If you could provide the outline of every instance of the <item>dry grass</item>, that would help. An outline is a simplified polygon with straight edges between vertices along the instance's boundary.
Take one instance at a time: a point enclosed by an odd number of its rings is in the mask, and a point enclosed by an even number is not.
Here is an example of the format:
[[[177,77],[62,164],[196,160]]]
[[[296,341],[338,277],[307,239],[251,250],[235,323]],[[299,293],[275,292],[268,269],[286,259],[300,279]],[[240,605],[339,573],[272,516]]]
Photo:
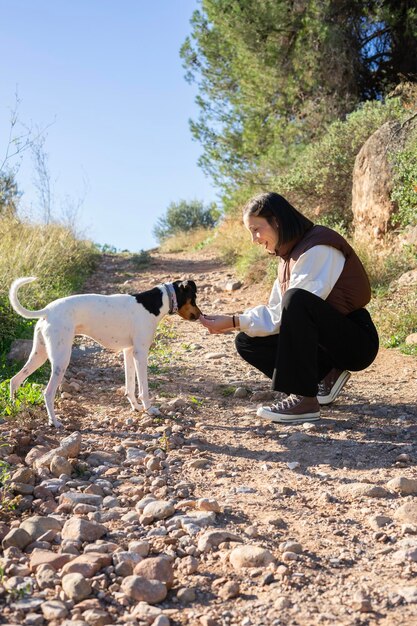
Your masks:
[[[53,299],[67,295],[79,289],[92,269],[98,252],[91,243],[78,240],[69,228],[54,224],[46,226],[22,222],[14,217],[2,217],[0,223],[0,370],[3,366],[1,353],[7,350],[12,340],[25,334],[33,323],[23,319],[12,311],[8,298],[8,291],[13,280],[25,276],[34,276],[39,279],[26,287],[22,295],[24,305],[30,308],[40,308]]]
[[[28,304],[38,304],[39,299],[45,300],[66,294],[80,285],[90,270],[97,253],[91,243],[78,240],[69,228],[55,224],[45,226],[22,222],[15,218],[2,218],[0,222],[0,297],[5,296],[11,283],[15,278],[23,276],[35,276],[39,278],[31,289],[27,288]]]
[[[215,231],[212,229],[202,228],[198,228],[193,230],[176,234],[169,237],[160,244],[159,249],[162,253],[173,253],[188,250],[198,249],[204,247],[205,243],[210,241]]]

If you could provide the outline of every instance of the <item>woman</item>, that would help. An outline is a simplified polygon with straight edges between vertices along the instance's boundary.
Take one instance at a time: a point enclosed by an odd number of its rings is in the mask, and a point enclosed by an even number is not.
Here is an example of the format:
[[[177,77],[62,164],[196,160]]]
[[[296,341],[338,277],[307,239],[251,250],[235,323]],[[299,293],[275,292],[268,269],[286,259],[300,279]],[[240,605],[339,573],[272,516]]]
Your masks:
[[[236,336],[237,351],[245,360],[271,378],[273,389],[285,393],[287,397],[275,404],[260,407],[257,412],[258,416],[282,423],[296,423],[320,419],[320,406],[333,402],[350,376],[349,370],[362,370],[369,366],[377,355],[379,344],[377,331],[365,307],[371,296],[369,281],[361,262],[352,248],[341,235],[329,228],[314,224],[277,193],[265,193],[252,198],[243,209],[243,223],[252,236],[252,242],[263,246],[269,254],[279,256],[281,260],[268,304],[254,307],[239,315],[200,316],[200,322],[212,333],[223,333],[235,329],[243,331]]]

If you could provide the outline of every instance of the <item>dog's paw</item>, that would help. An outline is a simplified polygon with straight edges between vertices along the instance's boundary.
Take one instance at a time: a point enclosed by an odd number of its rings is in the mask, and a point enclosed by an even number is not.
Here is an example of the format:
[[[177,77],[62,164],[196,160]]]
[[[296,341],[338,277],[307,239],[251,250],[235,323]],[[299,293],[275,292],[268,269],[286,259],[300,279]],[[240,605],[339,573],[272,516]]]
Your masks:
[[[64,427],[62,423],[58,420],[53,421],[55,422],[48,422],[48,425],[52,427],[58,428],[62,428]]]
[[[154,416],[158,416],[162,415],[161,411],[156,407],[152,407],[151,405],[145,412],[149,415]]]

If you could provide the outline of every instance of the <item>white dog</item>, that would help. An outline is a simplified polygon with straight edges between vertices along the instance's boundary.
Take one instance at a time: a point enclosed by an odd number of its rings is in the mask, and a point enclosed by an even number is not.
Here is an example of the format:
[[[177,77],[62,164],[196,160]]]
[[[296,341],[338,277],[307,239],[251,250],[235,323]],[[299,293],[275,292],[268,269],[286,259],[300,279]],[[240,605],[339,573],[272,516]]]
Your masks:
[[[45,402],[50,425],[57,427],[61,426],[54,413],[54,398],[69,363],[74,336],[81,335],[88,336],[106,348],[118,352],[123,350],[125,367],[126,394],[133,410],[141,410],[136,398],[135,369],[139,391],[139,397],[145,411],[150,409],[147,375],[147,358],[157,325],[166,314],[178,313],[182,318],[192,321],[197,320],[201,313],[196,304],[196,295],[197,289],[194,281],[179,281],[163,284],[139,294],[129,295],[122,294],[109,296],[94,294],[77,295],[55,300],[41,310],[31,311],[23,307],[17,299],[18,288],[37,279],[32,277],[16,279],[11,286],[9,295],[11,304],[15,311],[22,316],[29,319],[40,318],[35,327],[33,347],[28,360],[24,366],[10,381],[10,393],[12,400],[16,391],[26,378],[36,370],[49,358],[51,365],[51,376],[44,393]]]

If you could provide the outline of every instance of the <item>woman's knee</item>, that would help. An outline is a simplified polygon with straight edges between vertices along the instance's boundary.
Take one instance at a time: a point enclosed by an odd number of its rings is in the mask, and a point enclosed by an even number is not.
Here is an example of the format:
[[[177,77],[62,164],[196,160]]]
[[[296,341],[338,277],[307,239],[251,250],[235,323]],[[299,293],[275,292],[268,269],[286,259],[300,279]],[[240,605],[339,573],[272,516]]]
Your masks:
[[[242,352],[246,352],[250,347],[253,342],[251,342],[251,338],[245,333],[243,332],[239,332],[235,338],[235,344],[237,352],[238,352],[241,356]]]
[[[286,291],[283,297],[282,304],[283,309],[287,309],[295,307],[305,306],[307,302],[311,300],[311,297],[316,298],[318,297],[306,290],[298,288],[291,288]]]

